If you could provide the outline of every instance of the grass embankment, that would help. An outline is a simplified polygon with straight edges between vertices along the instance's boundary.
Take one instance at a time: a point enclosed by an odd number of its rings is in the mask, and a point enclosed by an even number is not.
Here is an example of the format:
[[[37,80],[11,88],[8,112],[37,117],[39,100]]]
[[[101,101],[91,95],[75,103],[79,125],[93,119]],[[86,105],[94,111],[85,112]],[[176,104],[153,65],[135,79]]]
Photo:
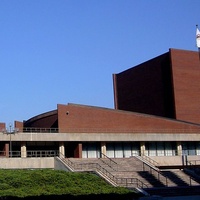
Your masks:
[[[78,173],[68,172],[56,170],[0,170],[0,197],[3,197],[7,196],[12,197],[18,197],[22,198],[30,196],[68,195],[73,196],[79,196],[105,194],[118,194],[120,195],[133,193],[126,188],[114,187],[108,184],[97,176],[93,174],[85,173]]]

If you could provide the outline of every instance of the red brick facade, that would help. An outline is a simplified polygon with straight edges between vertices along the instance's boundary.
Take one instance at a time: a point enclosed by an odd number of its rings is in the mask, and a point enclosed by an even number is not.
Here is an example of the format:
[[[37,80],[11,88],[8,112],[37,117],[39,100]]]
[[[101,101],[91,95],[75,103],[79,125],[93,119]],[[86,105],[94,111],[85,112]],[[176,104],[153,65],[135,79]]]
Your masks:
[[[0,123],[0,130],[3,131],[7,128],[6,127],[5,123]]]
[[[15,128],[16,128],[18,132],[23,132],[23,128],[24,126],[23,122],[16,121],[14,122]]]
[[[127,70],[122,72],[118,74],[114,74],[114,81],[115,103],[115,107],[116,109],[132,111],[142,113],[150,114],[172,118],[174,118],[175,113],[173,107],[173,95],[171,82],[172,82],[170,62],[168,53],[166,53],[149,61]]]
[[[168,132],[173,133],[173,130],[177,132],[187,131],[188,133],[193,132],[200,131],[200,127],[195,125],[177,121],[178,120],[172,120],[165,118],[158,117],[151,115],[141,114],[133,112],[116,110],[115,109],[111,109],[89,106],[78,105],[74,104],[63,105],[59,104],[57,109],[58,115],[58,128],[60,133],[64,133],[68,132],[73,133],[109,133],[126,133],[128,132],[133,133],[137,132],[142,133],[150,132],[149,133],[155,132],[159,133],[164,132]],[[41,124],[43,120],[40,116]],[[35,121],[30,119],[30,121]],[[47,117],[45,114],[45,118]]]
[[[172,69],[173,82],[174,94],[174,102],[176,115],[176,119],[182,120],[186,121],[200,124],[200,62],[199,57],[197,52],[178,50],[171,49],[170,52],[171,61]]]
[[[117,74],[113,74],[115,98],[115,108],[122,110],[126,110],[166,117],[200,124],[200,86],[199,82],[200,78],[200,63],[197,51],[196,52],[180,50],[170,49],[170,51],[149,61]]]

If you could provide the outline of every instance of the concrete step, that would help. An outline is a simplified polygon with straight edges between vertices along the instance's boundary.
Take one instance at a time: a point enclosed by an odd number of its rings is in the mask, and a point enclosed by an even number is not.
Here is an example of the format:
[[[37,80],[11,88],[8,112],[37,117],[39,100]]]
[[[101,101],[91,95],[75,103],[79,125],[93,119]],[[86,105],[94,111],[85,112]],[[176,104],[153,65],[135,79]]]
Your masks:
[[[166,177],[167,177],[168,180],[172,182],[177,186],[199,186],[199,183],[193,179],[191,178],[193,177],[189,176],[181,170],[171,170],[169,171],[162,171],[162,174]]]
[[[149,187],[153,188],[157,187],[159,188],[168,186],[173,187],[180,187],[197,186],[200,184],[191,179],[190,178],[187,174],[183,173],[183,171],[179,170],[169,170],[161,171],[162,175],[161,175],[157,172],[153,170],[149,171],[143,171],[143,165],[142,161],[134,157],[129,157],[131,158],[118,158],[112,159],[112,163],[109,159],[89,158],[85,158],[81,159],[77,158],[70,158],[69,160],[74,164],[76,172],[77,171],[91,171],[95,169],[95,165],[97,164],[101,166],[107,172],[111,174],[115,177],[119,179],[128,179],[130,180],[135,178],[141,181],[146,185]]]

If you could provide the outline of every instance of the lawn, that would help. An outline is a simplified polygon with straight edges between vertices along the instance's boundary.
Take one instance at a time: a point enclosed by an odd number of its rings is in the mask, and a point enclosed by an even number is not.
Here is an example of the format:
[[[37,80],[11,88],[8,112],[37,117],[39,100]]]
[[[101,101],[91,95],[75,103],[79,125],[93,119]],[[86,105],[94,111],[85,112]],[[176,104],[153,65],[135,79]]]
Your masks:
[[[22,198],[30,196],[38,196],[61,195],[79,196],[92,195],[99,195],[110,194],[123,195],[134,193],[125,188],[119,187],[114,187],[110,185],[106,182],[94,174],[88,173],[80,173],[68,172],[57,170],[51,170],[47,169],[43,170],[6,170],[2,169],[0,172],[0,197],[18,197]]]

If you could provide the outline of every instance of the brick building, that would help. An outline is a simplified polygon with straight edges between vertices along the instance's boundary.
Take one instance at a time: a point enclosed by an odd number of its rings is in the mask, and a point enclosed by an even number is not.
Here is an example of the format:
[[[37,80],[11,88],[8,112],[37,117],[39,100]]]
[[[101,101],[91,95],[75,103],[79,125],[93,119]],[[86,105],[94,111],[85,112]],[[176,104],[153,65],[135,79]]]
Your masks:
[[[47,151],[45,152],[57,151],[68,157],[92,158],[106,155],[109,157],[128,157],[143,154],[150,156],[163,156],[167,157],[186,154],[193,156],[200,155],[200,101],[200,87],[199,83],[200,77],[200,64],[198,53],[189,51],[170,49],[168,52],[144,63],[117,74],[113,74],[114,86],[114,93],[115,109],[111,109],[91,106],[72,104],[63,105],[58,104],[56,110],[41,114],[22,122],[15,121],[15,128],[13,134],[8,134],[5,131],[5,124],[1,123],[2,134],[0,134],[0,150],[5,156],[9,155],[9,150],[13,151],[13,156],[16,151],[20,157],[26,157],[33,154],[37,151]]]
[[[171,49],[168,52],[144,63],[117,74],[113,75],[114,82],[115,102],[115,109],[125,110],[155,115],[193,123],[200,124],[200,86],[199,82],[200,78],[200,60],[197,52]]]

